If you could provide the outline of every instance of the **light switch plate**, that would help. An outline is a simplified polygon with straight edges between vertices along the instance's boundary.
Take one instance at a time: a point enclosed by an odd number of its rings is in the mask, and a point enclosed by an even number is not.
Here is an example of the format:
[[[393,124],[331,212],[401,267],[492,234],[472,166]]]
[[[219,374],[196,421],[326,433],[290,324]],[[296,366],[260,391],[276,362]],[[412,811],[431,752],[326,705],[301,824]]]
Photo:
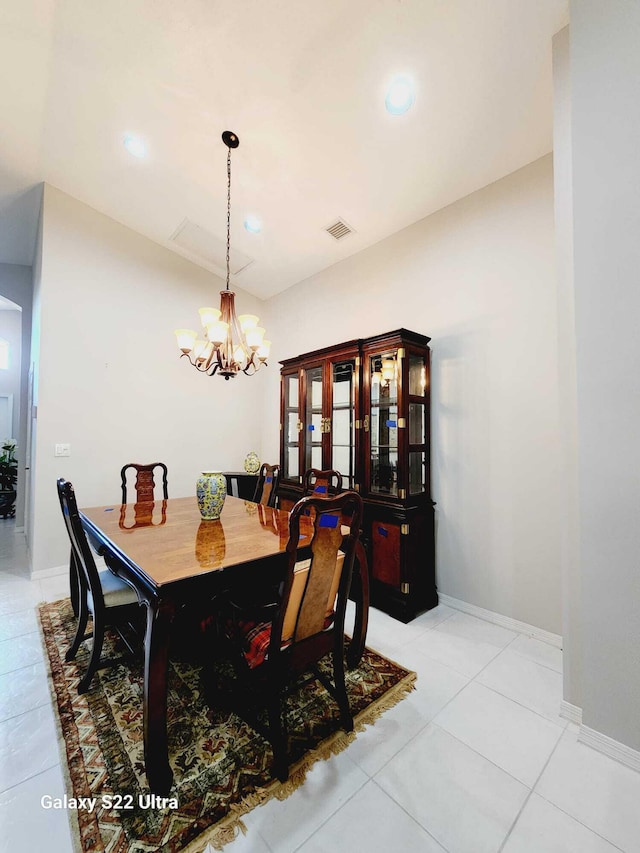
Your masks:
[[[64,443],[56,443],[55,446],[55,451],[54,455],[57,457],[70,457],[70,444]]]

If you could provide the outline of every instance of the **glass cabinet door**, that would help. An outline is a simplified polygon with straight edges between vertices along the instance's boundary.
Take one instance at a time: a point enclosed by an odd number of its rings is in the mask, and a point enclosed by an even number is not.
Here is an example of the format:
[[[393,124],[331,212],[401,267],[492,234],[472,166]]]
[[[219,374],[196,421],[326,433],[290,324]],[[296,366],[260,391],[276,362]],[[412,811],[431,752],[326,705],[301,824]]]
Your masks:
[[[345,488],[353,488],[355,477],[355,362],[351,360],[331,364],[332,382],[332,397],[330,417],[330,430],[331,434],[330,449],[331,457],[327,467],[338,471],[342,474]]]
[[[426,491],[427,476],[426,391],[426,358],[421,354],[410,352],[408,370],[408,426],[409,458],[408,483],[410,496],[420,494]]]
[[[369,432],[370,474],[369,492],[398,498],[398,415],[399,365],[396,351],[370,356],[370,421],[365,427]]]
[[[296,373],[283,376],[284,412],[284,420],[283,425],[284,437],[283,471],[282,475],[284,479],[297,481],[300,475],[299,464],[300,431],[299,404],[299,383],[297,370]]]
[[[305,432],[304,453],[304,469],[314,468],[322,469],[323,411],[323,368],[321,364],[305,370],[305,407],[304,428]]]

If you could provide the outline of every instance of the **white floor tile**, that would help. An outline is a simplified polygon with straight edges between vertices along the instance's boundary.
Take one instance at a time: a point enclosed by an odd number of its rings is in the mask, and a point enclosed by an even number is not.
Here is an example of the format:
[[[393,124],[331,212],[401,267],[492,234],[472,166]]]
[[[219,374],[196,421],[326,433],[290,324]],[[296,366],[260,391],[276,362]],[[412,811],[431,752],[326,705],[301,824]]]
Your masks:
[[[442,847],[373,782],[369,782],[319,829],[308,841],[299,848],[299,853],[336,853],[341,850],[368,853],[389,853],[393,851],[419,851],[423,853],[445,853]]]
[[[425,667],[418,677],[415,690],[406,698],[393,708],[383,714],[374,724],[358,735],[354,743],[350,745],[348,752],[350,758],[371,777],[376,773],[421,730],[431,721],[434,717],[467,683],[467,679],[454,671],[424,657]],[[404,653],[400,658],[400,663],[414,670],[418,655],[414,654],[411,660]]]
[[[67,571],[67,573],[44,578],[39,581],[42,599],[49,602],[60,600],[62,598],[68,598],[70,593],[69,582],[69,576]]]
[[[0,597],[5,593],[18,592],[26,590],[31,587],[32,582],[25,571],[16,569],[11,565],[3,565],[2,557],[0,557]]]
[[[575,733],[566,731],[535,789],[537,793],[627,853],[638,853],[640,849],[640,774],[578,742]]]
[[[397,652],[397,648],[407,642],[411,637],[406,625],[379,611],[371,609],[369,615],[369,621],[366,642],[367,646],[393,658]]]
[[[473,681],[453,699],[434,719],[435,723],[529,787],[533,786],[562,734],[563,728],[505,697]]]
[[[73,849],[67,811],[63,810],[44,809],[41,804],[41,798],[47,794],[53,797],[61,797],[64,793],[64,784],[60,767],[56,766],[0,794],[0,852],[5,853],[33,853],[33,851],[51,851],[51,853],[72,853]]]
[[[451,853],[497,853],[528,793],[527,788],[451,735],[431,723],[378,773],[374,780]]]
[[[39,632],[32,633],[6,640],[0,642],[0,675],[43,661],[43,651],[41,638]]]
[[[272,853],[291,853],[310,837],[330,816],[348,800],[368,781],[368,777],[351,761],[346,751],[325,761],[317,762],[307,776],[305,783],[284,801],[272,800],[251,812],[244,820],[250,832],[257,831],[267,843]]]
[[[565,813],[534,793],[525,806],[501,853],[619,853],[619,850]]]
[[[497,646],[500,649],[504,648],[516,638],[517,634],[510,630],[457,610],[451,617],[437,626],[435,630],[471,640]]]
[[[0,791],[3,791],[28,779],[58,764],[59,758],[56,727],[51,706],[45,705],[0,723]]]
[[[508,648],[489,664],[478,677],[478,682],[487,686],[540,714],[555,723],[565,726],[565,721],[559,715],[560,706],[562,699],[562,678],[561,674],[524,657]]]
[[[521,655],[540,664],[558,672],[562,672],[562,650],[549,644],[524,635],[520,635],[509,645],[509,651],[516,652]]]
[[[21,636],[38,631],[38,619],[36,609],[32,607],[28,609],[5,615],[0,620],[0,641]]]
[[[39,587],[31,583],[28,588],[13,591],[12,586],[4,585],[0,590],[0,616],[13,613],[34,607],[40,602],[41,598]]]
[[[0,676],[0,721],[15,717],[25,712],[50,703],[50,690],[44,663],[38,663]]]
[[[444,626],[440,625],[422,635],[420,639],[420,652],[438,662],[455,670],[463,675],[473,678],[502,651],[499,646],[467,638],[439,630]],[[443,625],[447,624],[450,620],[446,620]]]

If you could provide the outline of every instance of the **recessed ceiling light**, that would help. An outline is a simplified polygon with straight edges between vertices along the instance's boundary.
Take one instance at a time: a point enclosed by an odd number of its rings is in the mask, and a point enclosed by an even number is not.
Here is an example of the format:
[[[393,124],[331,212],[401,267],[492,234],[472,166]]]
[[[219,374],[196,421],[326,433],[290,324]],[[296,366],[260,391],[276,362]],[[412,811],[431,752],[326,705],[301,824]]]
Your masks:
[[[262,229],[262,223],[257,217],[253,216],[248,216],[244,221],[244,226],[247,231],[255,234],[259,233]]]
[[[388,112],[393,115],[400,115],[406,113],[411,107],[415,100],[415,87],[412,79],[406,75],[402,75],[394,78],[388,88],[385,100],[385,106]]]
[[[138,158],[142,158],[146,156],[146,144],[141,138],[131,134],[127,134],[124,138],[123,143],[129,153]]]

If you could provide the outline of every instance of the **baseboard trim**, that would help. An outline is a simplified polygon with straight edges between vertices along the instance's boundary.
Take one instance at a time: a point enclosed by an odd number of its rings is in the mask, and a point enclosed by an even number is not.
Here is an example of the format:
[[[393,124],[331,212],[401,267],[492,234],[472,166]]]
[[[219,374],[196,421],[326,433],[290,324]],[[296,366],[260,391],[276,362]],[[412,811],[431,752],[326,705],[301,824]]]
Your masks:
[[[508,629],[531,637],[556,647],[562,649],[562,636],[553,633],[503,615],[454,598],[445,594],[439,593],[439,602],[452,608]]]
[[[69,564],[46,569],[42,569],[31,572],[31,580],[38,580],[61,575],[69,573]]]
[[[582,708],[572,704],[562,699],[560,707],[560,716],[565,719],[569,720],[569,721],[578,725],[582,725]]]
[[[640,773],[640,752],[605,735],[582,724],[578,734],[578,741],[584,744],[634,770]]]

